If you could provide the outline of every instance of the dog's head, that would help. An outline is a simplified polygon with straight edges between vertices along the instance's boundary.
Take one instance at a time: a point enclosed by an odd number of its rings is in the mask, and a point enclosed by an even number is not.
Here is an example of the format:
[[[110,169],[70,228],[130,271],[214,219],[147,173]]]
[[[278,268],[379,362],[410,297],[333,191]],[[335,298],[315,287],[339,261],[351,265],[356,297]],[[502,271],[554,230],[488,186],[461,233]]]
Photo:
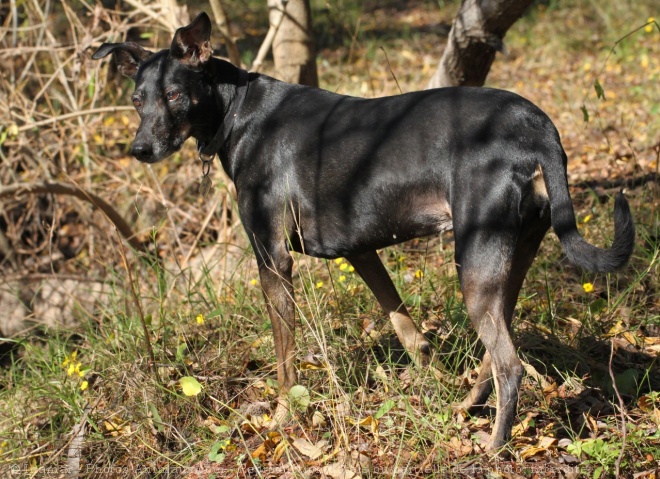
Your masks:
[[[169,50],[153,53],[132,42],[118,43],[105,43],[93,54],[92,59],[100,59],[112,53],[120,73],[136,81],[136,87],[131,99],[141,119],[141,123],[131,149],[131,154],[142,162],[155,163],[180,149],[186,139],[195,135],[212,114],[204,114],[208,111],[214,111],[214,101],[212,88],[203,70],[213,55],[210,39],[211,21],[205,13],[200,13],[191,24],[177,30]]]

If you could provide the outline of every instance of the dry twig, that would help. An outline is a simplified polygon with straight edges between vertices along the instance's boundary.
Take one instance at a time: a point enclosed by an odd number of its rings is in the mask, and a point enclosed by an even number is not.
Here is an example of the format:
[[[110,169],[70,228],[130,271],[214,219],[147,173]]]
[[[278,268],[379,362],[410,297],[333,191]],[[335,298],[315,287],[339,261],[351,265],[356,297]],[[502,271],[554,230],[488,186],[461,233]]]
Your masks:
[[[109,204],[105,200],[94,194],[84,190],[80,187],[58,182],[44,182],[42,183],[20,183],[8,186],[0,187],[0,198],[8,196],[18,196],[26,194],[57,194],[70,195],[87,201],[102,211],[106,216],[117,228],[120,233],[135,250],[147,253],[147,246],[138,240],[130,227],[119,213]]]
[[[610,377],[611,376],[613,388],[619,403],[621,422],[622,441],[619,455],[615,463],[616,477],[618,479],[620,476],[620,468],[625,450],[627,438],[626,408],[623,400],[616,385],[616,380],[612,366],[615,348],[613,339],[611,341],[611,352],[608,365]]]

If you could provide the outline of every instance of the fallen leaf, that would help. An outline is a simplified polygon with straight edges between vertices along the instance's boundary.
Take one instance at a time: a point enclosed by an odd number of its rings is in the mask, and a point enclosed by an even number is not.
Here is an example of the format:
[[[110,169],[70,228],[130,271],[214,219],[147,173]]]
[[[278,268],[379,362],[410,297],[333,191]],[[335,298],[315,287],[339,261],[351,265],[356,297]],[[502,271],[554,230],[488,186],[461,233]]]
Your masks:
[[[321,363],[315,363],[304,361],[302,361],[298,367],[302,370],[319,370],[328,369]]]
[[[372,416],[368,416],[360,420],[356,420],[349,417],[347,420],[351,425],[356,425],[370,429],[372,433],[376,434],[378,427],[378,420]]]
[[[538,454],[546,451],[548,449],[536,446],[529,446],[521,451],[520,456],[521,460],[525,460]]]
[[[256,449],[252,452],[251,457],[255,459],[257,459],[262,463],[266,461],[266,457],[267,453],[269,450],[267,445],[265,441]]]
[[[607,335],[610,336],[615,336],[625,331],[625,329],[622,321],[618,321],[608,332]]]
[[[643,412],[649,412],[653,410],[654,404],[654,399],[647,395],[643,395],[645,396],[641,396],[638,400],[638,405]]]
[[[461,457],[471,453],[473,449],[472,443],[467,441],[462,441],[459,437],[454,436],[450,440],[448,444],[449,449],[452,450],[457,457]]]
[[[256,449],[252,452],[251,457],[259,460],[263,463],[266,459],[267,453],[275,449],[277,445],[281,442],[285,442],[287,441],[282,441],[283,437],[278,431],[272,431],[267,434],[266,440]]]
[[[522,361],[523,367],[528,376],[532,377],[544,390],[550,386],[550,384],[541,373],[540,373],[530,364],[526,362]]]
[[[269,422],[271,418],[267,415],[262,416],[251,416],[247,419],[242,422],[240,426],[241,431],[248,435],[252,435],[257,433],[265,427]]]
[[[284,455],[289,446],[289,442],[286,440],[280,440],[275,447],[273,454],[273,461],[275,462],[279,462],[280,458]]]
[[[633,346],[637,346],[639,343],[638,337],[636,336],[632,333],[628,331],[621,333],[622,338],[623,338]]]
[[[523,435],[529,428],[537,414],[538,413],[532,413],[530,412],[520,423],[516,425],[512,428],[511,437],[514,438]]]
[[[538,447],[542,447],[543,448],[548,449],[557,445],[558,441],[556,438],[547,436],[543,436],[539,439],[538,443]]]
[[[648,346],[659,345],[660,347],[660,337],[645,337],[644,340],[644,344]]]
[[[321,412],[317,410],[313,413],[312,418],[312,426],[315,428],[322,428],[327,426],[327,422],[325,418]]]
[[[181,387],[183,393],[187,396],[193,396],[197,395],[201,392],[202,386],[194,377],[183,377],[179,379],[179,383]]]
[[[471,420],[471,424],[479,428],[487,427],[490,426],[491,422],[489,418],[483,417],[473,417]]]
[[[252,382],[252,387],[263,390],[264,394],[273,396],[277,394],[277,392],[263,380],[258,380],[253,383]]]
[[[559,393],[558,392],[558,386],[556,382],[552,382],[547,386],[543,388],[543,394],[546,400],[550,400],[549,399],[558,397]]]
[[[598,429],[599,429],[597,420],[593,418],[590,414],[586,413],[583,414],[583,415],[587,426],[593,435],[595,437],[598,433]]]
[[[103,422],[104,426],[111,436],[115,437],[122,436],[131,435],[131,428],[130,423],[122,422],[115,422],[111,420],[104,420]]]
[[[359,477],[355,472],[347,468],[345,464],[338,462],[337,462],[324,466],[321,470],[322,473],[334,479],[353,479]]]
[[[297,450],[302,454],[308,457],[312,460],[317,459],[323,455],[323,450],[316,445],[303,438],[296,438],[292,443],[293,447]]]
[[[633,479],[657,479],[657,469],[653,469],[655,470],[650,470],[637,473],[633,474]]]

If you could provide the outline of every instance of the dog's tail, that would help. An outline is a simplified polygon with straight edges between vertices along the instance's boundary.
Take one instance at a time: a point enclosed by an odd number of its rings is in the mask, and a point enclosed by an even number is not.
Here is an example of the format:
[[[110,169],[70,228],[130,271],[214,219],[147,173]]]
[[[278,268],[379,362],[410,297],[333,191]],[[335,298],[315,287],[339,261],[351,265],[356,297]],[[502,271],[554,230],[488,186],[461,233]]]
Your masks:
[[[569,194],[566,173],[566,156],[562,150],[563,162],[553,161],[542,161],[541,166],[550,203],[551,217],[551,224],[561,243],[562,247],[570,262],[588,271],[597,272],[613,272],[625,266],[632,255],[635,237],[635,229],[628,202],[622,191],[617,194],[614,207],[614,239],[612,245],[608,248],[599,248],[587,242],[580,234],[577,228],[575,215],[571,199]]]

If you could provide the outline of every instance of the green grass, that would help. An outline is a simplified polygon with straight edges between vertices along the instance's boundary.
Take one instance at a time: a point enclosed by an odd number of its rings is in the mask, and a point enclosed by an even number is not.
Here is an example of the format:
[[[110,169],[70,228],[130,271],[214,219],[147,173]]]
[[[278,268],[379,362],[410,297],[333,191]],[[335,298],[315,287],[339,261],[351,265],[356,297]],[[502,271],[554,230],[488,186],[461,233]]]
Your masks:
[[[216,442],[225,466],[240,464],[266,440],[263,432],[254,433],[246,424],[261,424],[260,416],[250,416],[246,404],[275,399],[274,360],[270,327],[260,295],[250,251],[246,250],[233,274],[219,285],[206,273],[192,283],[180,273],[148,268],[136,260],[128,266],[137,285],[157,363],[157,378],[151,367],[138,311],[126,289],[129,275],[119,269],[108,283],[109,300],[94,318],[87,318],[75,329],[42,331],[42,338],[26,337],[8,370],[0,396],[3,414],[0,422],[4,465],[26,467],[26,477],[42,468],[64,464],[72,428],[85,416],[89,426],[83,452],[85,465],[119,465],[128,456],[150,467],[192,464],[207,456]],[[330,450],[361,444],[374,464],[388,470],[419,467],[433,449],[432,467],[447,467],[476,453],[490,424],[488,417],[455,419],[450,406],[460,400],[466,389],[443,384],[410,367],[372,295],[354,273],[336,263],[296,256],[299,360],[311,351],[319,364],[302,363],[300,382],[307,389],[311,400],[285,432],[287,438],[304,437],[313,442],[328,441]],[[526,282],[519,305],[516,336],[521,356],[563,392],[559,395],[544,390],[533,378],[524,380],[518,417],[534,414],[533,424],[508,446],[519,455],[542,437],[571,440],[564,453],[584,456],[582,471],[612,470],[621,442],[607,377],[608,329],[623,318],[630,332],[660,324],[656,306],[643,303],[642,285],[655,288],[658,251],[638,247],[632,270],[616,278],[583,276],[562,262],[555,239],[548,239]],[[439,361],[451,374],[468,379],[478,363],[477,344],[462,306],[448,242],[433,238],[385,251],[381,254],[416,321],[434,321],[441,326],[435,336]],[[651,417],[629,400],[644,397],[656,408],[658,383],[656,358],[632,359],[618,352],[615,372],[638,371],[632,390],[626,390],[630,411],[637,419],[628,423],[630,436],[623,468],[638,471],[632,459],[655,454],[660,437]],[[610,228],[610,203],[593,208],[598,217],[582,227],[590,235]],[[194,375],[204,387],[200,396],[185,397],[178,386],[179,378]],[[63,363],[75,351],[84,376],[68,375]],[[657,221],[646,227],[643,208],[639,217],[640,242],[657,232]],[[279,461],[300,472],[306,468],[293,451]],[[268,471],[274,452],[269,450],[261,467]],[[597,286],[587,295],[580,285],[589,280]],[[377,418],[378,427],[358,424],[368,417]],[[364,333],[363,325],[372,321],[377,325],[370,335]],[[321,415],[326,425],[317,428],[311,418]],[[83,379],[90,383],[86,391],[79,390]],[[198,314],[204,315],[203,325],[196,322]],[[592,312],[595,301],[604,302]]]

